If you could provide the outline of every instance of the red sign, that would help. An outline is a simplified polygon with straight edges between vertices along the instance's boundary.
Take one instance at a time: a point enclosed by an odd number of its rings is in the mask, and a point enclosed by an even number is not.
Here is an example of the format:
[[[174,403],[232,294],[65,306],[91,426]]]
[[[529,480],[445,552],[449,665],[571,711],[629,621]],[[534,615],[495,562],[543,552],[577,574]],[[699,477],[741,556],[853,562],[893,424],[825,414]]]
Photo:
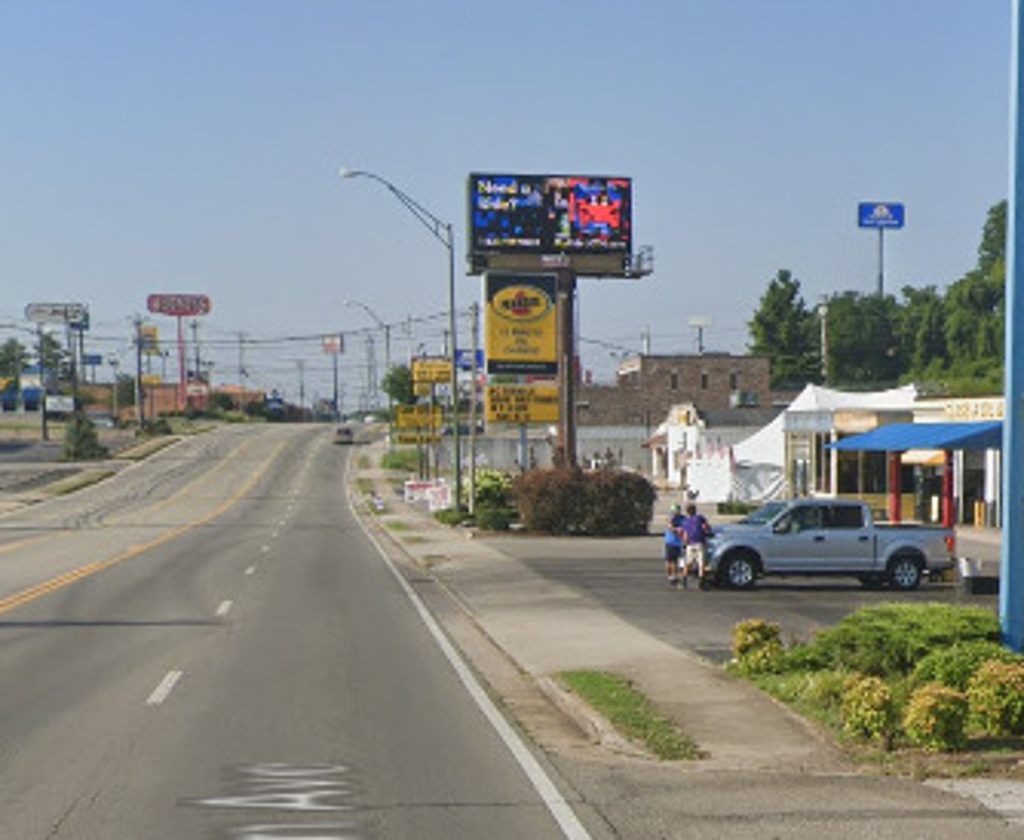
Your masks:
[[[171,316],[184,317],[208,314],[211,310],[211,302],[209,296],[196,294],[150,294],[147,299],[147,307],[149,312]]]

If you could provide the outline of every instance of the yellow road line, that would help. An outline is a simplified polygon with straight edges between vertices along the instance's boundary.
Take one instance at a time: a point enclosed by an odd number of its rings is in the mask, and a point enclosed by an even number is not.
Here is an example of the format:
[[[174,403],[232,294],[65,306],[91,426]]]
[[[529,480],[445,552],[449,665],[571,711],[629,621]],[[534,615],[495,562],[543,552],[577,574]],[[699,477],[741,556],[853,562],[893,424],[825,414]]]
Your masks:
[[[95,562],[71,571],[4,598],[0,600],[0,615],[36,600],[41,597],[153,549],[214,520],[222,515],[242,499],[266,473],[279,456],[285,445],[283,440],[271,454],[267,461],[256,471],[250,477],[246,484],[219,506],[209,513],[191,522],[173,529],[145,543],[133,547],[111,558]]]

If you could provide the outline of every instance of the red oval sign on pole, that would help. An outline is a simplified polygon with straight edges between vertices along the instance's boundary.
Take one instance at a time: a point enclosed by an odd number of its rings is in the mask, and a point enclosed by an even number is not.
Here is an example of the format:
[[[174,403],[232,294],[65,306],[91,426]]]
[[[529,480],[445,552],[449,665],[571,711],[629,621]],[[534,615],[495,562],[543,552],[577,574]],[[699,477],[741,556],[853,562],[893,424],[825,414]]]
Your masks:
[[[187,317],[208,314],[211,310],[212,306],[210,298],[206,295],[194,294],[150,294],[147,299],[147,308],[150,313],[181,317]]]

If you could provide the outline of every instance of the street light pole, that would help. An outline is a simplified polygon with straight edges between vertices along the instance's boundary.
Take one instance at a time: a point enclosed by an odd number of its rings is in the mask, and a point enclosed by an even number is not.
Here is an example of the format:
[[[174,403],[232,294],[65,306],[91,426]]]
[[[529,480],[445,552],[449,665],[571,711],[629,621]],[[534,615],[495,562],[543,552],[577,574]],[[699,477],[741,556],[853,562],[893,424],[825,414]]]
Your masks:
[[[453,229],[451,223],[444,222],[388,180],[372,172],[341,167],[338,174],[343,178],[366,177],[379,183],[391,192],[448,251],[448,273],[449,323],[450,334],[449,349],[451,368],[451,414],[453,434],[454,505],[461,507],[461,434],[459,425],[456,311],[455,300],[455,266]]]

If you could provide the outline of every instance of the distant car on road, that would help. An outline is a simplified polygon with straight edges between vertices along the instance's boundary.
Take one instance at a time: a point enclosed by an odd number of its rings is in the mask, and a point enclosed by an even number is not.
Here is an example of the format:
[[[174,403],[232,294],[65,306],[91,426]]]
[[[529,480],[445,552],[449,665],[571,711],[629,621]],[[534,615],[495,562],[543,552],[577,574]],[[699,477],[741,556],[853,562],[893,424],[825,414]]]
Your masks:
[[[340,426],[336,429],[335,436],[335,443],[346,445],[353,444],[355,441],[355,437],[352,429],[347,426]]]

